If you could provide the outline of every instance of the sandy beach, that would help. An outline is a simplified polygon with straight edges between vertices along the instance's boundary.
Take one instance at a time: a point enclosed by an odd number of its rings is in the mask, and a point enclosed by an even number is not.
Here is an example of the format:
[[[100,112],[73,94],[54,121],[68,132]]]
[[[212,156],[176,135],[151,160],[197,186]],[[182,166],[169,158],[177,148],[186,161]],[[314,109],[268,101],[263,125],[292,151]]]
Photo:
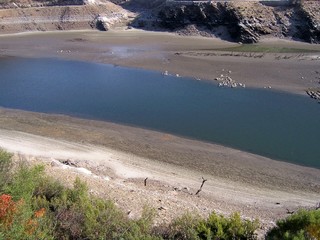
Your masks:
[[[157,223],[166,222],[184,212],[189,211],[205,216],[214,210],[224,214],[239,211],[243,217],[259,218],[262,224],[262,233],[272,226],[276,220],[287,216],[289,211],[294,211],[301,207],[314,207],[320,200],[320,170],[277,161],[256,155],[218,145],[187,139],[172,135],[113,123],[79,119],[66,116],[35,113],[0,108],[0,147],[16,154],[14,158],[35,163],[44,163],[49,174],[70,185],[77,175],[87,181],[93,194],[114,199],[119,206],[133,217],[138,215],[145,204],[157,209]],[[0,57],[49,57],[96,62],[148,69],[201,79],[212,80],[227,72],[235,81],[243,83],[248,87],[266,88],[300,94],[305,94],[305,89],[319,87],[319,76],[320,46],[282,40],[266,39],[260,43],[260,47],[284,47],[296,50],[286,53],[269,52],[265,53],[236,52],[229,49],[241,45],[216,39],[193,37],[183,37],[167,33],[124,30],[103,33],[92,31],[57,32],[4,35],[0,36]],[[199,195],[194,195],[201,183],[202,177],[208,180]],[[146,187],[143,183],[148,178]]]

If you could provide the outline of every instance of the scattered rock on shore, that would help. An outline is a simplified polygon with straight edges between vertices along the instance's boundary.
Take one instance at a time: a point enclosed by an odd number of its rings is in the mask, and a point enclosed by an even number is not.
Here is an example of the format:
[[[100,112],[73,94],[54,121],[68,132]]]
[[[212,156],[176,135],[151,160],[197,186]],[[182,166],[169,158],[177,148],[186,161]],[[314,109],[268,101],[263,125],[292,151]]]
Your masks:
[[[227,75],[221,74],[220,76],[215,78],[216,81],[220,81],[219,82],[218,86],[221,87],[231,87],[229,88],[241,87],[245,88],[245,84],[236,82],[236,81],[229,76]],[[228,73],[231,73],[231,71],[228,71]]]
[[[320,89],[309,89],[305,91],[307,92],[306,93],[312,98],[316,100],[320,100]]]

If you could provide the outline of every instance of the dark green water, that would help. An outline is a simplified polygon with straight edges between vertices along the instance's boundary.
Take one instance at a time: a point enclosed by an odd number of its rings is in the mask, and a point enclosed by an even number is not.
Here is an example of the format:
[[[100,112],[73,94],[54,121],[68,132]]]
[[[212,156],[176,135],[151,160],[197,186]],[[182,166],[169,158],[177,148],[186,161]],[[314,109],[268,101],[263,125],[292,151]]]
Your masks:
[[[40,112],[65,114],[85,118],[96,119],[120,123],[167,132],[188,137],[221,144],[276,159],[313,167],[320,168],[320,105],[307,97],[267,90],[247,89],[234,89],[220,88],[212,83],[184,78],[164,76],[160,73],[99,64],[49,59],[23,59],[12,58],[0,60],[0,107],[19,109]]]

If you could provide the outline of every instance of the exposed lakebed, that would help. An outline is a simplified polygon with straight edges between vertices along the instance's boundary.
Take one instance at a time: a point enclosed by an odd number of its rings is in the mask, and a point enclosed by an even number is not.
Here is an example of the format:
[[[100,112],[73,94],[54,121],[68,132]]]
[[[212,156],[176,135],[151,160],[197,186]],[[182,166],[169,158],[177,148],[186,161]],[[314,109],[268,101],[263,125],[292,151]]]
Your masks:
[[[320,107],[318,103],[304,96],[266,90],[244,88],[220,88],[215,84],[210,82],[164,75],[156,72],[100,64],[52,59],[2,58],[0,62],[0,106],[10,108],[49,113],[55,113],[114,122],[167,132],[187,137],[221,144],[276,159],[313,167],[320,168],[320,149],[319,145],[320,131]]]

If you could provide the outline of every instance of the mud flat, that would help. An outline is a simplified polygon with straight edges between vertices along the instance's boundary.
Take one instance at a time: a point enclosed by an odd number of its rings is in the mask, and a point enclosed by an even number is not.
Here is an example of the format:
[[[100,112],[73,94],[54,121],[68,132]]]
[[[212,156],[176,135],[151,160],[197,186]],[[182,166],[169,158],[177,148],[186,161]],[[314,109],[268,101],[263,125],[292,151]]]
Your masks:
[[[302,94],[309,88],[319,87],[320,76],[318,68],[320,59],[320,45],[274,39],[265,39],[256,45],[242,45],[212,38],[178,36],[174,34],[158,32],[149,32],[133,29],[127,30],[122,29],[105,32],[91,31],[74,31],[35,33],[25,33],[0,36],[0,56],[48,57],[54,57],[104,63],[155,70],[174,75],[193,77],[200,80],[202,79],[213,80],[227,73],[235,82],[242,83],[249,87],[268,88]]]

